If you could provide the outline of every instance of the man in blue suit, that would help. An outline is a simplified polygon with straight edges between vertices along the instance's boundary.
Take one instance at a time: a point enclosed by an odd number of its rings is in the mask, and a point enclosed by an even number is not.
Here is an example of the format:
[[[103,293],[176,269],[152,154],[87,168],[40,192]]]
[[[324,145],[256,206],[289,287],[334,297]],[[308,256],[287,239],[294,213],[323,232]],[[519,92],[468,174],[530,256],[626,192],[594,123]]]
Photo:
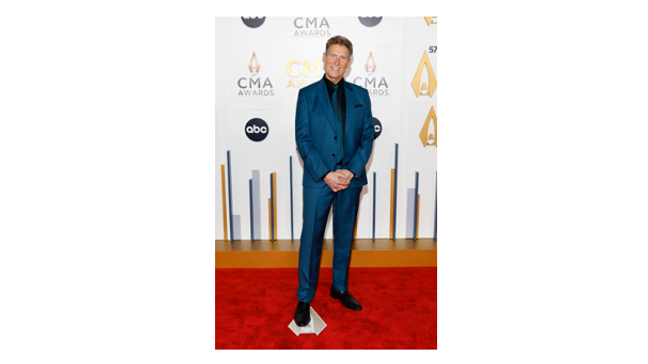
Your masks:
[[[331,297],[339,299],[344,307],[355,310],[361,310],[363,306],[348,292],[348,275],[354,229],[362,186],[367,184],[365,168],[372,152],[374,131],[369,94],[365,88],[344,81],[343,76],[350,63],[353,52],[352,43],[343,36],[335,36],[327,41],[323,58],[325,74],[321,80],[300,90],[298,97],[295,125],[296,139],[298,150],[305,167],[303,175],[303,224],[300,242],[298,301],[294,319],[298,326],[306,326],[310,321],[309,308],[317,286],[324,233],[331,205],[333,206],[333,238],[334,242],[333,279],[330,291]]]

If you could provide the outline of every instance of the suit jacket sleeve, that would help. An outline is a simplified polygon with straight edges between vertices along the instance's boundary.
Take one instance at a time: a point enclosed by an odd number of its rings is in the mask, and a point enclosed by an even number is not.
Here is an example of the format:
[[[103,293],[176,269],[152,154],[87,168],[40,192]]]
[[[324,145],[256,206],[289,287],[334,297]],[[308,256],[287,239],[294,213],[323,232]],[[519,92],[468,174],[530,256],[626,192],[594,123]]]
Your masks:
[[[301,157],[304,163],[305,169],[311,176],[313,180],[317,181],[329,171],[325,164],[323,159],[317,150],[313,146],[310,126],[309,109],[309,101],[302,89],[298,95],[297,107],[295,121],[295,133],[298,150]]]
[[[362,129],[362,133],[360,145],[356,150],[354,155],[346,166],[358,179],[361,176],[371,155],[373,144],[375,130],[372,119],[371,104],[370,98],[368,92],[363,88],[364,99],[363,102],[366,107],[361,120],[363,124]]]

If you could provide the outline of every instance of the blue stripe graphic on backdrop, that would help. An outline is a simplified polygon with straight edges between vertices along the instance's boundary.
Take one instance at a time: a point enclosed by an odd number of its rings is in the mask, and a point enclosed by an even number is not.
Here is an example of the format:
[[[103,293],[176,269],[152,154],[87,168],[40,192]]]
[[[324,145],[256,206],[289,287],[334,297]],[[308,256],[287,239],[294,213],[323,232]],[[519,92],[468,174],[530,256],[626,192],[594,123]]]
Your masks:
[[[293,221],[293,183],[292,162],[292,156],[289,157],[290,169],[290,199],[291,229],[291,241],[294,241],[294,235],[293,230],[294,232]]]
[[[250,216],[250,231],[251,241],[254,241],[254,223],[253,218],[254,214],[253,201],[253,181],[251,178],[249,181],[249,196]]]
[[[273,183],[272,172],[270,175],[270,190],[271,202],[270,206],[271,230],[271,241],[274,241],[274,213],[274,202],[273,187]]]
[[[435,211],[434,230],[434,238],[436,241],[437,237],[437,172],[435,172]]]
[[[416,241],[418,237],[417,234],[418,212],[418,200],[419,178],[419,173],[420,172],[416,171],[415,185],[414,202],[414,224],[413,237],[415,241]]]
[[[261,230],[261,219],[260,182],[260,170],[252,170],[253,190],[254,214],[252,218],[254,226],[255,235],[254,240],[262,240]]]
[[[397,210],[397,195],[398,165],[398,143],[395,143],[395,160],[394,191],[393,222],[392,220],[393,232],[392,240],[395,240],[396,236],[396,232]]]
[[[228,177],[228,182],[229,204],[229,211],[230,223],[231,237],[231,241],[235,241],[234,233],[233,210],[232,192],[231,171],[231,167],[230,152],[228,149],[227,154]]]
[[[372,232],[372,241],[375,241],[375,230],[376,210],[376,172],[373,172],[373,213]]]

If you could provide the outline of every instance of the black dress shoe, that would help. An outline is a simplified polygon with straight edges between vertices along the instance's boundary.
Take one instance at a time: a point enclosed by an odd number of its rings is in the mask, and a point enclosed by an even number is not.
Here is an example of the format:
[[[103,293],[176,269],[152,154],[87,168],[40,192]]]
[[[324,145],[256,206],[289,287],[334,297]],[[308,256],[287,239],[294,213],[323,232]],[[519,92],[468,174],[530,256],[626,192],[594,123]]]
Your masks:
[[[344,307],[354,310],[362,310],[362,307],[356,299],[347,291],[339,292],[335,290],[331,287],[330,293],[331,297],[335,298],[340,300]]]
[[[298,326],[302,327],[308,325],[310,321],[310,315],[309,310],[310,312],[310,304],[305,302],[299,302],[296,309],[294,316],[294,320],[297,325]]]

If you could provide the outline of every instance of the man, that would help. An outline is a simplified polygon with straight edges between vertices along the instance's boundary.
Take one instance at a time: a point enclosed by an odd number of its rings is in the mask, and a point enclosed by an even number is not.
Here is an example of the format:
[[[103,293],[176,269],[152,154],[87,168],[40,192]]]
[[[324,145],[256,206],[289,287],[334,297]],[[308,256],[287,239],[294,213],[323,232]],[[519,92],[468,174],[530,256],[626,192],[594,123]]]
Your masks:
[[[354,229],[362,186],[367,184],[365,168],[372,152],[374,129],[369,95],[366,89],[345,81],[343,75],[349,66],[353,51],[352,42],[341,36],[335,36],[327,41],[323,58],[325,74],[321,80],[300,90],[298,97],[295,125],[297,147],[305,167],[303,175],[303,224],[300,242],[298,301],[294,319],[298,326],[306,326],[310,321],[310,303],[313,299],[317,285],[324,233],[331,205],[333,206],[333,236],[334,240],[333,279],[330,296],[341,301],[344,307],[355,310],[361,310],[363,306],[348,292],[348,273]]]

